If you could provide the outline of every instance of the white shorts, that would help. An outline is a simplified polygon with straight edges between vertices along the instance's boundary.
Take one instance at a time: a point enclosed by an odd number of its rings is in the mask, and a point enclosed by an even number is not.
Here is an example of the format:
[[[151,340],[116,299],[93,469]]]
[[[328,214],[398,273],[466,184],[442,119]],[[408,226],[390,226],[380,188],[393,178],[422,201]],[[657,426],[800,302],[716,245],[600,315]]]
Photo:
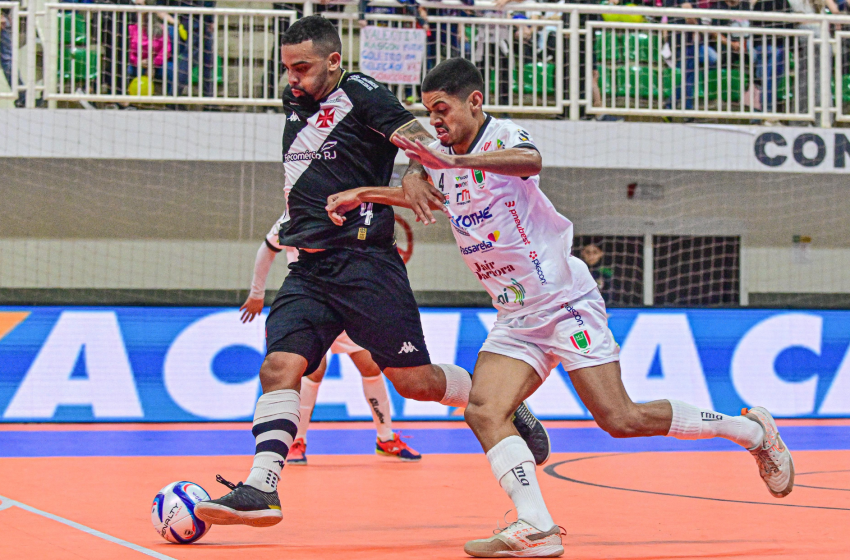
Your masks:
[[[365,350],[351,340],[344,330],[335,340],[331,346],[330,352],[334,354],[351,354]]]
[[[533,367],[544,381],[560,362],[567,371],[599,365],[619,360],[620,349],[608,327],[605,304],[597,288],[577,300],[565,304],[557,308],[540,311],[516,318],[496,321],[481,350],[510,357],[527,363]]]

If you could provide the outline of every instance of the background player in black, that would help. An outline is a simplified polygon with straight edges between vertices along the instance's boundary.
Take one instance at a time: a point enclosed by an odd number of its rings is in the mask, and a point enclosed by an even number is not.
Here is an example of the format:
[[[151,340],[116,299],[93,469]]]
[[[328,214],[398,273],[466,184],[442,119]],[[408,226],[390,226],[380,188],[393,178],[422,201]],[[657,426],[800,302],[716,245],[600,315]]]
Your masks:
[[[283,36],[282,59],[289,75],[283,98],[286,117],[283,141],[289,220],[281,229],[280,244],[299,248],[299,260],[290,266],[290,271],[272,306],[266,323],[267,355],[259,373],[263,391],[255,410],[253,431],[257,443],[253,466],[245,484],[235,485],[217,477],[233,491],[220,499],[199,503],[194,511],[205,523],[271,526],[282,518],[276,484],[296,431],[299,414],[301,376],[316,369],[334,340],[344,329],[353,341],[371,352],[373,358],[403,397],[465,408],[472,380],[466,370],[451,364],[431,365],[424,339],[419,314],[403,263],[393,243],[393,208],[372,202],[346,213],[346,227],[334,226],[325,209],[328,196],[357,187],[389,185],[399,137],[430,142],[432,138],[386,88],[360,73],[346,73],[340,66],[341,41],[333,24],[318,15],[297,20]],[[542,462],[548,457],[549,445],[545,431],[523,404],[514,421]]]

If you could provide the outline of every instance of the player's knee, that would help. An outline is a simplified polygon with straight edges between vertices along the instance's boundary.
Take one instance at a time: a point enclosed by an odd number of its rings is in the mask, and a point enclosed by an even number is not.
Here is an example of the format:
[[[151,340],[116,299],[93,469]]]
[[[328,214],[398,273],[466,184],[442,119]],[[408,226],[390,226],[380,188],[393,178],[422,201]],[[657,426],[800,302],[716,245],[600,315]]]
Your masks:
[[[285,389],[293,389],[297,388],[301,377],[306,369],[306,361],[303,357],[292,354],[280,352],[274,352],[266,356],[266,357],[260,369],[260,379],[264,392]]]
[[[464,411],[464,417],[467,423],[474,432],[480,433],[499,428],[510,421],[510,413],[499,409],[495,406],[484,404],[476,404],[471,401]]]

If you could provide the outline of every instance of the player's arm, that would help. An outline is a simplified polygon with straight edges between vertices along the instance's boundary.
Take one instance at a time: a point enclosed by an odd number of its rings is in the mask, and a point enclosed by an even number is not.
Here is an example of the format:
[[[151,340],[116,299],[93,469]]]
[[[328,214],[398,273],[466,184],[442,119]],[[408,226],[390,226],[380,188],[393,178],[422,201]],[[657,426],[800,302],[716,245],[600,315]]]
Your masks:
[[[372,203],[411,208],[402,187],[361,187],[334,194],[328,197],[328,203],[326,207],[329,216],[333,223],[339,226],[343,225],[345,218],[344,214],[364,203]],[[442,202],[430,202],[432,210],[444,209]]]
[[[255,317],[261,313],[264,306],[265,294],[265,287],[268,274],[276,256],[280,250],[271,246],[266,240],[259,248],[255,259],[255,263],[250,292],[245,302],[239,309],[243,312],[241,318],[243,323],[251,322]]]
[[[539,174],[542,168],[542,158],[539,152],[533,148],[520,146],[502,150],[461,155],[447,154],[431,149],[420,141],[412,141],[402,138],[399,144],[411,161],[416,161],[430,169],[469,168],[508,176],[527,177]]]
[[[402,180],[402,187],[407,203],[407,207],[411,208],[419,221],[426,225],[437,222],[431,211],[437,204],[441,210],[443,206],[443,195],[428,180],[428,176],[423,165],[419,162],[411,159],[410,164]],[[435,139],[416,119],[399,128],[391,137],[391,141],[397,146],[401,148],[411,142],[430,142]]]

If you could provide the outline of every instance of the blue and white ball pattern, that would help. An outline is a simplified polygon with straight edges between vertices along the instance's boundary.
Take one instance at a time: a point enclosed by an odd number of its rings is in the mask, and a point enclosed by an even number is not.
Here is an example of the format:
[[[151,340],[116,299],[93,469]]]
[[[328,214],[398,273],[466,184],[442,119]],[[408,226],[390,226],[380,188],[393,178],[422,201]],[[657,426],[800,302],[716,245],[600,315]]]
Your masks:
[[[181,544],[188,544],[197,541],[209,530],[209,526],[195,516],[194,507],[198,502],[211,499],[208,493],[197,484],[185,481],[179,481],[168,485],[158,492],[153,501],[151,515],[153,526],[160,536],[170,542]]]

